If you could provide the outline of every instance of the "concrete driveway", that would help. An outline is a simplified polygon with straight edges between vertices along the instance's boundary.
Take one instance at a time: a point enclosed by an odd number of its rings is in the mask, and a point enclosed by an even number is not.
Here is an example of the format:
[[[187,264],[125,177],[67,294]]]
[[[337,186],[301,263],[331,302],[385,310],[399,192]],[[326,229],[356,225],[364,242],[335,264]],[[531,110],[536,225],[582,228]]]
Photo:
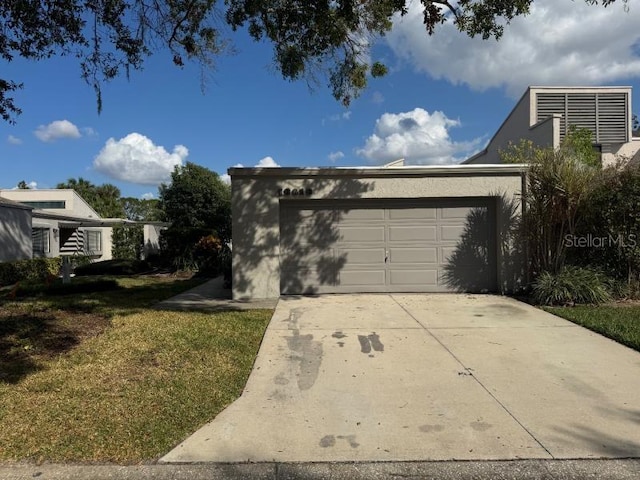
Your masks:
[[[640,354],[580,327],[515,300],[498,296],[439,294],[366,294],[311,297],[284,297],[279,301],[242,397],[163,458],[163,462],[255,462],[449,460],[584,458],[617,458],[640,457]]]

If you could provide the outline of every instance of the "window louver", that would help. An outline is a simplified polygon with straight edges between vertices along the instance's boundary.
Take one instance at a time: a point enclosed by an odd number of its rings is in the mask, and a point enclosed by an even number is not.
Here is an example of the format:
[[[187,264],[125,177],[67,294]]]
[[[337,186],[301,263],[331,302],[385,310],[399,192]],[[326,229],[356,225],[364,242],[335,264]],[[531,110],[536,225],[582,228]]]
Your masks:
[[[599,144],[622,143],[627,142],[627,95],[623,93],[537,93],[537,122],[541,121],[554,114],[562,115],[561,122],[560,141],[564,139],[570,125],[589,129],[593,135],[594,143]]]
[[[602,94],[598,96],[598,122],[599,132],[598,137],[599,143],[622,143],[628,141],[627,134],[627,96],[624,94]]]

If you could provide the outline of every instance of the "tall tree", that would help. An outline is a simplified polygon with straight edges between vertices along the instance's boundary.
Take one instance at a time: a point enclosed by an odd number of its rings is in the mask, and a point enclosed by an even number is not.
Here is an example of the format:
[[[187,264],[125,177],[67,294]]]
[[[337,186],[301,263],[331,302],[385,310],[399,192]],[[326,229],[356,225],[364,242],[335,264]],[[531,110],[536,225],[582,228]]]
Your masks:
[[[131,70],[142,68],[145,58],[156,50],[168,49],[175,65],[182,66],[188,59],[209,67],[217,55],[224,51],[227,41],[221,33],[224,22],[235,30],[245,27],[256,41],[269,40],[273,46],[275,65],[286,80],[319,75],[325,78],[337,99],[347,104],[367,85],[367,73],[377,77],[387,72],[383,64],[369,61],[369,44],[391,29],[393,15],[407,13],[410,0],[224,0],[154,0],[24,0],[0,2],[0,58],[8,62],[17,57],[38,61],[56,55],[75,55],[79,60],[82,77],[95,89],[99,112],[102,106],[101,84]],[[421,0],[426,34],[433,34],[441,23],[452,21],[464,35],[500,38],[506,23],[518,16],[527,14],[534,0]],[[0,77],[0,117],[12,123],[20,112],[11,95],[23,85],[10,79]],[[608,6],[617,0],[583,0],[589,4]]]
[[[161,221],[163,213],[160,208],[158,199],[141,199],[133,197],[124,197],[120,200],[124,211],[124,215],[128,220],[139,221]]]
[[[163,234],[163,249],[173,260],[176,268],[198,268],[197,249],[198,243],[209,238],[220,245],[231,238],[230,196],[230,187],[221,180],[217,173],[188,161],[184,166],[177,166],[171,174],[171,184],[162,184],[159,189],[160,205],[165,221],[172,223]]]

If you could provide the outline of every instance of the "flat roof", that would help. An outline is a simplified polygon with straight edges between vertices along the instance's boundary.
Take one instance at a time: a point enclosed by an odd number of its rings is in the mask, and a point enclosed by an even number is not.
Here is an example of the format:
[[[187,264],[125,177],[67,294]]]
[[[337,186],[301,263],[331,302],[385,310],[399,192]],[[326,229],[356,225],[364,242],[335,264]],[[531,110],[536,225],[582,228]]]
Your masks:
[[[421,166],[417,165],[385,167],[381,166],[345,167],[256,167],[251,168],[241,167],[233,167],[228,169],[228,174],[232,176],[299,177],[318,177],[322,176],[339,177],[394,177],[417,176],[446,176],[483,175],[487,176],[494,175],[519,175],[525,172],[528,167],[524,164],[457,164],[453,165],[429,165]]]

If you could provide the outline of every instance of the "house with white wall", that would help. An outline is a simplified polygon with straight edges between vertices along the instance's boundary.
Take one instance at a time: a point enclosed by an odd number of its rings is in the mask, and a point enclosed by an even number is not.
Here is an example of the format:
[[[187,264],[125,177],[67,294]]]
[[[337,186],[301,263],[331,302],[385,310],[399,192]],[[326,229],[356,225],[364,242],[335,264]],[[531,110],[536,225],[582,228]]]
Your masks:
[[[591,131],[594,149],[601,154],[602,165],[607,166],[621,159],[632,161],[640,161],[640,137],[633,137],[632,110],[632,88],[624,86],[606,87],[548,87],[531,86],[525,92],[488,144],[485,149],[463,162],[465,164],[490,164],[501,163],[500,152],[508,148],[510,144],[517,144],[522,140],[530,140],[535,146],[558,148],[571,127],[585,128]]]
[[[30,255],[26,256],[26,250],[23,228],[19,238],[14,239],[13,243],[20,242],[23,246],[21,255],[10,255],[4,243],[0,248],[0,257],[9,257],[5,261],[22,258],[85,255],[96,261],[108,260],[112,258],[112,227],[114,219],[103,219],[85,200],[72,189],[40,189],[36,190],[26,189],[0,190],[4,204],[8,201],[20,204],[21,208],[30,211],[31,219],[29,240],[26,244],[31,247]],[[8,229],[10,210],[14,211],[11,215],[15,216],[16,209],[3,208],[0,218],[4,230]],[[118,223],[122,223],[122,219],[115,219]]]

